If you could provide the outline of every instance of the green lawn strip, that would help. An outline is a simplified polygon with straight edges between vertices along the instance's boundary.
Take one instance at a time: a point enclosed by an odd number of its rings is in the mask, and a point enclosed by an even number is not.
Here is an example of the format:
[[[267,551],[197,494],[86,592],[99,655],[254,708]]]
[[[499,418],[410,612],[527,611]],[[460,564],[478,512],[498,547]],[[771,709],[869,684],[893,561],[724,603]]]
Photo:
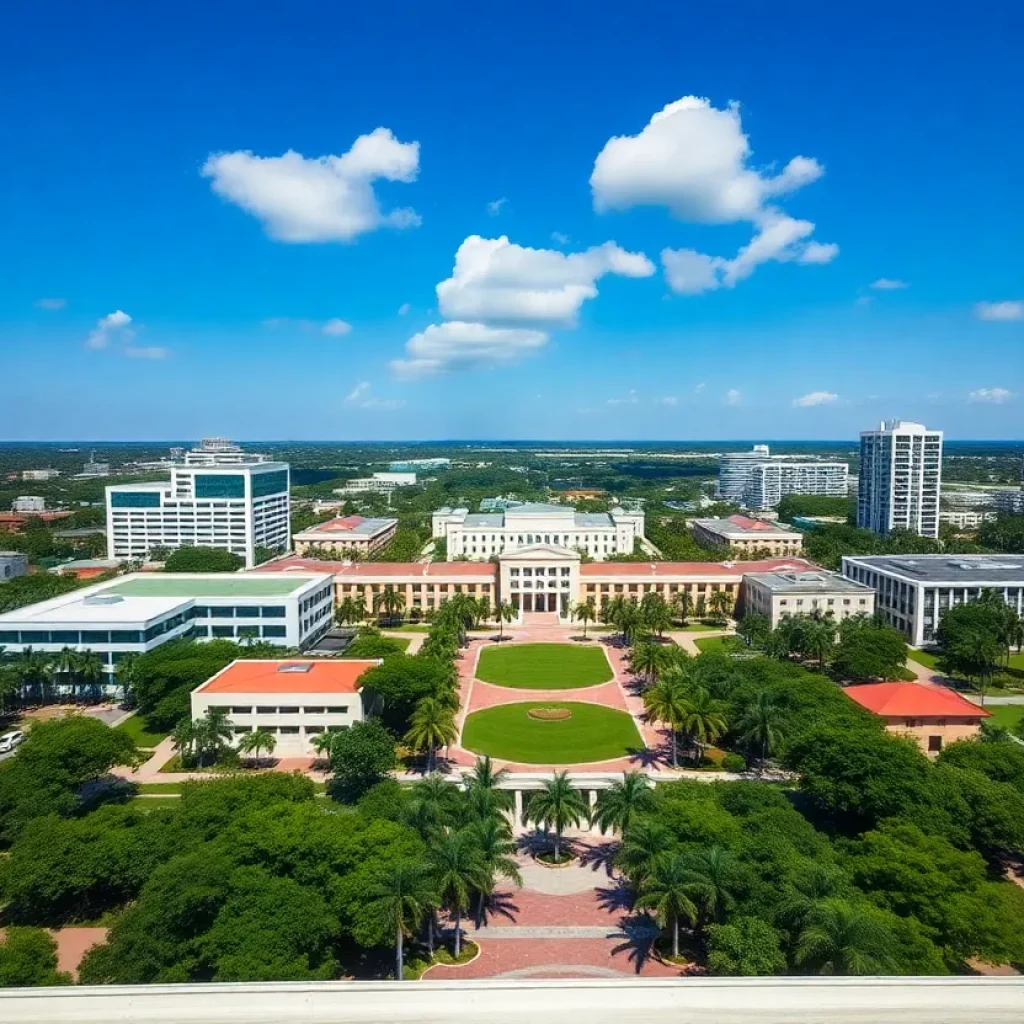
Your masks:
[[[919,650],[907,647],[908,659],[939,673],[938,664],[940,655],[935,652]],[[1021,684],[1024,688],[1024,654],[1012,654],[1009,659],[1008,667],[998,666],[995,673],[1021,674]],[[986,690],[986,696],[1020,696],[1020,690],[1010,690],[997,686],[989,686]],[[980,689],[974,681],[952,676],[958,683],[963,684],[958,688],[968,692],[979,693]]]
[[[164,732],[152,732],[146,729],[144,721],[139,715],[134,714],[116,727],[116,729],[129,735],[140,749],[153,749],[170,733]]]
[[[471,751],[512,761],[537,764],[579,764],[614,759],[644,746],[635,724],[627,713],[599,705],[581,702],[526,702],[501,705],[468,715],[463,732],[462,745]],[[546,721],[529,718],[528,711],[533,708],[564,708],[572,713],[568,720]]]
[[[152,810],[160,807],[181,806],[181,797],[170,795],[161,797],[153,796],[138,796],[129,801],[129,805],[145,810]]]
[[[916,662],[928,668],[935,670],[937,667],[938,655],[932,652],[917,649],[908,647],[907,652],[908,659]]]
[[[138,788],[138,794],[154,794],[164,796],[176,794],[181,794],[183,783],[179,782],[168,782],[164,783],[154,782],[148,783],[139,783]]]
[[[667,632],[675,632],[698,633],[713,631],[719,631],[727,628],[727,625],[719,623],[690,622],[685,626],[674,626]]]
[[[985,708],[992,714],[988,720],[991,724],[1011,730],[1018,723],[1024,719],[1024,705],[989,705]]]
[[[483,648],[475,677],[486,682],[509,687],[529,689],[572,689],[600,684],[613,680],[613,673],[603,650],[599,647],[539,643]]]
[[[702,653],[730,653],[740,650],[749,650],[740,638],[731,635],[727,636],[706,637],[694,639],[694,643]]]

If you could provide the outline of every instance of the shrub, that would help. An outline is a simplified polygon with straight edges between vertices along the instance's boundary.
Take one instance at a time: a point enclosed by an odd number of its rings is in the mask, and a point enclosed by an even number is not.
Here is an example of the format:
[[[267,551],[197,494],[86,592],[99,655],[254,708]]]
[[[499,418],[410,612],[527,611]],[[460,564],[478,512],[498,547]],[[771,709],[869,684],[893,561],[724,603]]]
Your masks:
[[[721,766],[724,771],[732,773],[740,773],[746,771],[747,766],[746,761],[742,756],[734,753],[728,753],[723,758],[721,762]]]

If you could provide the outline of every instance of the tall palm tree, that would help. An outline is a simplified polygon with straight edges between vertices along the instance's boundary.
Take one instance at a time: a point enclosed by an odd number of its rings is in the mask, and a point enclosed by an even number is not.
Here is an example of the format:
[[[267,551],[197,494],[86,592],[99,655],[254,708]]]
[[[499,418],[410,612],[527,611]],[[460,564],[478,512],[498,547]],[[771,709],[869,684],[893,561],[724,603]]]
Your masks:
[[[782,722],[783,712],[774,696],[763,690],[758,690],[736,724],[741,742],[759,751],[759,761],[762,772],[770,754],[778,747],[784,733]]]
[[[672,615],[671,610],[661,594],[656,592],[650,592],[643,597],[640,607],[643,626],[660,637],[666,629],[670,628],[672,624]]]
[[[694,921],[697,915],[697,909],[690,897],[691,874],[685,858],[678,853],[669,855],[655,862],[652,873],[644,879],[636,903],[636,907],[651,910],[662,927],[671,927],[673,956],[679,958],[679,930],[681,920]]]
[[[395,937],[395,980],[404,980],[404,939],[412,935],[422,922],[424,915],[433,910],[439,902],[437,893],[430,872],[425,866],[412,861],[402,860],[393,865],[367,892],[368,901],[373,913]]]
[[[559,863],[562,835],[566,827],[577,826],[588,818],[588,809],[582,794],[572,786],[567,771],[553,773],[553,777],[545,782],[541,790],[533,794],[528,806],[527,815],[528,820],[540,827],[554,831],[554,861]]]
[[[495,770],[489,755],[477,759],[472,770],[466,777],[466,790],[474,819],[480,819],[507,811],[513,806],[514,798],[512,791],[500,788],[510,775],[506,769]]]
[[[666,661],[665,648],[651,637],[645,637],[636,642],[630,649],[629,658],[632,671],[643,676],[645,682],[649,685],[656,681],[660,669]]]
[[[837,870],[815,861],[794,875],[793,886],[788,895],[783,898],[778,907],[778,916],[781,923],[799,935],[811,914],[821,901],[840,896],[844,890],[843,881]]]
[[[201,722],[198,718],[194,720],[186,717],[179,721],[172,733],[172,745],[182,759],[187,756],[198,760],[198,747],[201,731]]]
[[[39,691],[39,696],[42,697],[42,691],[50,677],[50,670],[51,658],[43,652],[28,647],[15,657],[14,672],[20,687],[35,688]]]
[[[797,941],[795,958],[798,965],[809,967],[820,974],[837,975],[864,975],[884,973],[888,965],[883,949],[883,930],[869,912],[842,899],[830,898],[818,903],[808,915]]]
[[[579,603],[574,606],[572,614],[575,619],[583,624],[583,634],[585,640],[587,637],[587,624],[596,620],[597,616],[596,607],[592,598],[588,598],[587,601]]]
[[[470,826],[473,838],[486,870],[487,886],[478,890],[477,926],[482,923],[486,900],[494,893],[499,876],[518,886],[522,886],[523,882],[520,870],[514,856],[517,848],[512,836],[511,828],[505,819],[489,815]]]
[[[365,614],[365,602],[357,601],[351,597],[347,597],[335,608],[335,621],[340,625],[350,625],[361,621]]]
[[[434,772],[436,748],[440,746],[450,746],[458,736],[451,705],[434,697],[424,697],[417,704],[410,718],[410,727],[404,738],[405,742],[415,750],[428,750],[428,771]]]
[[[517,613],[513,605],[507,602],[499,602],[495,608],[495,616],[499,625],[499,637],[503,637],[503,628],[506,623],[511,624],[517,618]]]
[[[276,737],[268,731],[261,729],[245,733],[238,742],[237,748],[239,752],[254,755],[257,768],[260,762],[262,753],[272,754],[276,747]]]
[[[69,646],[65,646],[56,654],[50,663],[50,671],[53,681],[62,683],[72,688],[74,684],[77,662],[77,651]]]
[[[696,602],[694,606],[694,614],[698,619],[702,619],[706,618],[707,612],[707,597],[703,594],[698,594]]]
[[[481,623],[490,621],[492,613],[492,607],[489,598],[484,596],[475,600],[475,624],[478,628]]]
[[[311,741],[311,745],[318,758],[329,760],[334,740],[337,734],[326,730],[315,735]]]
[[[373,609],[376,614],[391,620],[400,615],[405,606],[405,594],[390,586],[384,586],[382,590],[374,595],[373,602]]]
[[[836,629],[835,623],[829,617],[819,619],[809,619],[803,625],[803,646],[807,653],[816,658],[820,666],[824,666],[825,662],[835,645]]]
[[[116,661],[114,673],[115,680],[120,688],[122,701],[127,704],[134,704],[134,688],[136,681],[136,671],[139,655],[134,652],[124,652]]]
[[[95,690],[106,680],[106,673],[102,656],[91,650],[85,650],[77,653],[75,660],[75,676],[78,683]]]
[[[672,768],[678,767],[678,732],[682,725],[689,706],[687,684],[680,675],[665,675],[657,684],[646,691],[643,696],[644,705],[648,716],[653,720],[667,726],[670,732]]]
[[[632,821],[624,833],[623,842],[616,858],[617,864],[635,887],[639,888],[647,877],[652,874],[656,863],[667,855],[674,837],[668,827],[656,818],[640,818]]]
[[[693,613],[693,600],[688,588],[684,588],[676,593],[672,602],[674,607],[678,612],[680,619],[680,624],[685,628],[689,616]]]
[[[736,863],[729,851],[722,847],[714,845],[700,850],[690,858],[689,864],[692,875],[690,885],[691,896],[699,910],[698,930],[702,930],[708,920],[719,922],[727,909],[731,906],[737,881]]]
[[[433,843],[428,854],[435,884],[441,903],[453,917],[454,931],[453,951],[456,958],[461,954],[461,926],[462,914],[468,909],[472,892],[486,887],[488,883],[487,869],[473,833],[468,830],[457,832],[447,831]]]
[[[705,746],[714,742],[726,732],[727,726],[722,704],[711,697],[707,689],[699,686],[691,689],[687,698],[682,721],[680,726],[697,746],[698,764],[702,761]]]
[[[727,621],[729,615],[732,609],[733,603],[732,596],[723,590],[719,589],[712,592],[709,603],[712,615],[724,622]]]
[[[652,786],[646,776],[641,772],[629,772],[624,774],[623,779],[614,783],[611,787],[599,793],[592,820],[602,831],[617,830],[621,835],[625,835],[636,815],[652,809],[654,805],[654,795]]]

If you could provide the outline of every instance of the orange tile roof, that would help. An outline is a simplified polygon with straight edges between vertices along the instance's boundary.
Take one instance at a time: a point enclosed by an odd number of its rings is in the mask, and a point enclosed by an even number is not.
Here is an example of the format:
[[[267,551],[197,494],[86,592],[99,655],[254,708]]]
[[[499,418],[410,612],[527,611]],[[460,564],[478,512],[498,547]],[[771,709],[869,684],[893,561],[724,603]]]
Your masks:
[[[976,718],[988,717],[990,713],[947,688],[909,682],[888,682],[875,684],[866,684],[849,687],[845,691],[850,698],[870,711],[883,717],[896,718]]]
[[[737,514],[729,517],[729,522],[745,530],[752,530],[767,531],[780,528],[774,524],[768,523],[761,520],[756,520],[749,517]]]
[[[393,562],[344,562],[293,557],[276,561],[259,567],[260,572],[314,571],[333,574],[339,578],[361,578],[368,577],[391,578],[403,577],[422,578],[480,578],[497,579],[497,566],[488,562],[397,563]]]
[[[326,659],[322,660],[302,659],[281,660],[235,660],[197,689],[205,693],[357,693],[360,688],[358,680],[367,671],[381,663],[375,659]],[[287,670],[288,666],[306,666],[310,666],[308,671]]]
[[[580,577],[638,576],[643,578],[660,579],[676,577],[709,578],[720,577],[739,578],[748,573],[770,572],[784,570],[808,571],[817,568],[810,561],[798,558],[782,558],[749,561],[713,562],[595,562],[580,564]]]

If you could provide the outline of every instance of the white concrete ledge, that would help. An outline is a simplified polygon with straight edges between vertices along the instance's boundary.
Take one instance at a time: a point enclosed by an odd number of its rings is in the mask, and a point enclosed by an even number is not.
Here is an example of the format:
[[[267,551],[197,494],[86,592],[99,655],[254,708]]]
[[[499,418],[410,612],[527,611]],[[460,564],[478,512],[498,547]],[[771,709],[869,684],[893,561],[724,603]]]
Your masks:
[[[1024,1019],[1024,978],[949,978],[804,978],[744,979],[572,980],[429,982],[346,982],[83,987],[0,990],[0,1020],[5,1024],[142,1024],[370,1024],[577,1024],[637,1024],[916,1024],[1020,1024]]]

